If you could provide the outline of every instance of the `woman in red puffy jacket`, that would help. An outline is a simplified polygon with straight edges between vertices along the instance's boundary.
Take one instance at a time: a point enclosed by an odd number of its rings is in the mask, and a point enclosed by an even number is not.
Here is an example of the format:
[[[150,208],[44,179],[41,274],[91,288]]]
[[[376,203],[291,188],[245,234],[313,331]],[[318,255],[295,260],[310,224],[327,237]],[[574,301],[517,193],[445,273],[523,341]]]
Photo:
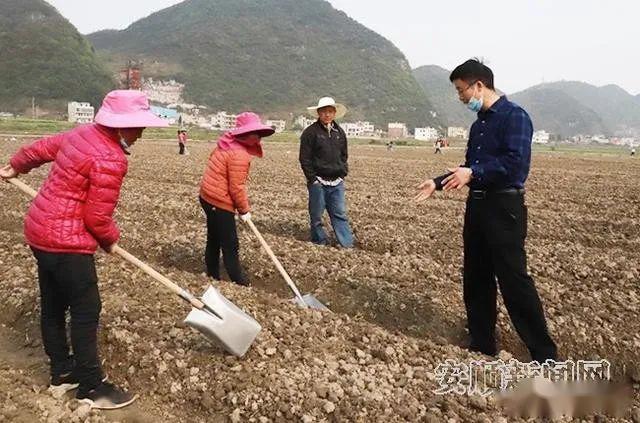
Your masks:
[[[76,398],[97,408],[120,408],[133,402],[136,397],[107,382],[103,377],[97,350],[97,331],[101,304],[93,255],[99,246],[109,253],[119,238],[119,231],[112,217],[118,201],[121,186],[127,170],[126,149],[140,137],[145,127],[167,126],[166,122],[150,113],[147,97],[139,91],[120,90],[110,92],[105,98],[93,124],[83,125],[67,132],[39,140],[20,149],[0,171],[0,176],[4,179],[15,177],[48,162],[52,162],[49,174],[31,205],[25,220],[24,233],[37,261],[41,301],[41,325],[43,344],[51,364],[51,385],[66,390],[78,388]],[[65,315],[68,309],[71,317],[71,337],[72,355],[67,341]]]

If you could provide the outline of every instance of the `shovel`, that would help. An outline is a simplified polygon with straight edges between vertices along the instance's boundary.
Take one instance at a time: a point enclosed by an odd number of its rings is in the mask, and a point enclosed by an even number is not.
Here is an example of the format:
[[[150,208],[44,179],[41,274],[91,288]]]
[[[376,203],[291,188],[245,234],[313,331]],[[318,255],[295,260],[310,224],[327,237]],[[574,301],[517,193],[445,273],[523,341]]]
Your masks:
[[[210,285],[204,293],[201,299],[196,298],[189,292],[180,287],[142,261],[116,245],[112,251],[139,268],[156,280],[164,285],[174,293],[194,307],[183,322],[197,330],[210,341],[221,346],[230,353],[237,356],[243,356],[250,346],[261,329],[260,324],[227,299],[214,287]]]
[[[284,279],[295,295],[293,301],[300,306],[304,308],[309,307],[325,311],[329,311],[329,309],[313,295],[309,293],[302,296],[297,287],[283,267],[251,219],[250,217],[246,222],[252,230]]]
[[[169,289],[192,306],[193,308],[184,321],[188,325],[199,331],[203,336],[213,343],[220,345],[227,351],[236,356],[243,356],[252,344],[261,328],[259,323],[228,300],[213,286],[208,287],[201,299],[197,298],[119,246],[115,245],[111,252],[117,254],[146,273]],[[16,186],[34,198],[38,192],[17,178],[11,178],[6,180]]]

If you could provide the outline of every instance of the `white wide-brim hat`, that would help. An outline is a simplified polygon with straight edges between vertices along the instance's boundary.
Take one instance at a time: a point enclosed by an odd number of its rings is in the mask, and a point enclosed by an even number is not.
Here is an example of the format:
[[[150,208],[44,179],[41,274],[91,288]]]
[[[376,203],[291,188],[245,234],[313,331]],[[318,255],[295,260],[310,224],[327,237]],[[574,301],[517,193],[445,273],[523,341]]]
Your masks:
[[[312,116],[317,117],[317,110],[324,107],[330,106],[336,108],[336,114],[335,118],[338,119],[342,118],[347,112],[347,108],[342,104],[336,103],[334,99],[330,97],[324,97],[319,99],[318,104],[315,106],[306,107],[308,111]]]

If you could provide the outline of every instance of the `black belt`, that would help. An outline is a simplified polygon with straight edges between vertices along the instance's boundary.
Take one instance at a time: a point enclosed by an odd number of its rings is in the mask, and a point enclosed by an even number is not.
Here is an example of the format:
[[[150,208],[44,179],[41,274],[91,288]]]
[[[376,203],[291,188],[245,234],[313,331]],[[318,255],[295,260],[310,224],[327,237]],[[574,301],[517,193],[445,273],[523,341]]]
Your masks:
[[[490,190],[469,190],[469,198],[477,200],[480,199],[485,199],[488,197],[496,195],[524,195],[526,191],[524,188],[506,188],[508,189]]]

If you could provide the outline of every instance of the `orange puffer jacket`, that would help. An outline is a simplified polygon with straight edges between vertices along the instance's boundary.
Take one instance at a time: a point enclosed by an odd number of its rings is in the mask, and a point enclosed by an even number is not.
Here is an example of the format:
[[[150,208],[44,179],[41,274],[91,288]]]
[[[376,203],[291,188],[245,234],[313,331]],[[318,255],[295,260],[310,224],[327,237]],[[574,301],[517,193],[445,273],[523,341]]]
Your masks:
[[[252,145],[246,145],[239,142],[227,132],[218,141],[217,146],[210,156],[207,165],[201,184],[200,195],[206,202],[217,208],[242,214],[248,213],[250,209],[246,187],[252,156],[262,157],[262,149],[260,144]]]

